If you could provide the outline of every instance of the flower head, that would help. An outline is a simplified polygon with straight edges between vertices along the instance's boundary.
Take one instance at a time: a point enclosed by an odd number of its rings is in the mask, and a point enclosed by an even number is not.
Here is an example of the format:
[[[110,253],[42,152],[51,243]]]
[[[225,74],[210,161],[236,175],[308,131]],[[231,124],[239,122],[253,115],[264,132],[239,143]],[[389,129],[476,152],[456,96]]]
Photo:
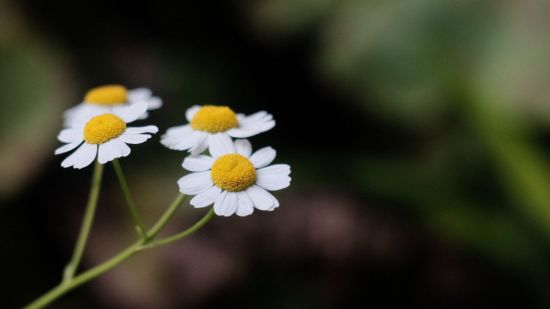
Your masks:
[[[211,156],[203,155],[186,157],[182,166],[192,172],[178,180],[179,189],[183,194],[194,195],[189,204],[197,208],[205,207],[214,204],[214,212],[220,216],[230,216],[234,214],[245,216],[252,214],[254,209],[269,211],[273,210],[279,206],[278,200],[269,192],[283,189],[289,186],[291,180],[290,175],[290,166],[285,164],[268,165],[275,159],[276,153],[274,149],[270,147],[263,148],[252,154],[252,148],[250,142],[245,139],[219,143],[216,139],[210,147]]]
[[[162,136],[161,143],[167,147],[174,150],[188,150],[193,155],[197,155],[205,150],[214,143],[218,143],[223,140],[228,141],[230,137],[239,138],[247,138],[269,130],[275,126],[275,122],[272,116],[263,110],[249,116],[241,114],[237,114],[230,108],[226,106],[218,106],[206,105],[204,106],[194,106],[188,109],[186,113],[188,124],[171,128]]]
[[[86,119],[82,118],[67,128],[61,131],[58,137],[60,141],[67,144],[55,150],[56,155],[68,152],[78,147],[78,148],[60,164],[64,167],[73,167],[77,169],[83,168],[91,164],[95,159],[97,154],[98,161],[103,164],[117,158],[128,156],[130,153],[130,149],[127,144],[141,144],[150,138],[152,134],[158,132],[157,126],[131,127],[127,127],[127,124],[140,118],[147,111],[148,105],[144,102],[140,102],[115,109],[110,113],[106,113],[99,110],[91,112]]]
[[[129,90],[125,87],[120,85],[104,85],[89,90],[84,97],[83,102],[68,110],[64,114],[64,121],[65,125],[70,126],[87,118],[92,114],[99,112],[110,113],[119,108],[139,103],[147,103],[147,110],[159,109],[162,105],[162,99],[152,96],[151,90],[147,88],[140,88]],[[149,113],[144,113],[139,119],[146,119]]]

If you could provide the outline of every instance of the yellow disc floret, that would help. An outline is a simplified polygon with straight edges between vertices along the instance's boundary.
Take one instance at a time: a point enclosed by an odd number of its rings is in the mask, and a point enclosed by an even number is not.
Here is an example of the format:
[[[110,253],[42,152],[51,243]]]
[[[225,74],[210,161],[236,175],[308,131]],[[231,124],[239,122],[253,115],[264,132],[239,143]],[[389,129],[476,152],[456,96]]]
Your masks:
[[[211,178],[215,185],[220,188],[227,191],[236,192],[245,190],[254,184],[256,180],[256,170],[250,160],[243,156],[238,154],[229,154],[219,157],[213,164],[211,171]]]
[[[126,125],[125,121],[118,117],[112,114],[104,114],[99,116],[94,117],[85,125],[84,132],[84,139],[86,143],[93,144],[102,144],[107,142],[121,135],[126,129]]]
[[[107,85],[103,86],[97,87],[88,91],[84,98],[84,102],[88,104],[105,105],[114,105],[123,104],[128,101],[128,93],[127,89],[123,86],[119,85]]]
[[[232,128],[236,128],[238,125],[236,114],[230,108],[226,106],[215,106],[207,105],[199,109],[196,113],[190,123],[192,128],[196,130],[209,132],[210,133],[215,133],[224,132]]]

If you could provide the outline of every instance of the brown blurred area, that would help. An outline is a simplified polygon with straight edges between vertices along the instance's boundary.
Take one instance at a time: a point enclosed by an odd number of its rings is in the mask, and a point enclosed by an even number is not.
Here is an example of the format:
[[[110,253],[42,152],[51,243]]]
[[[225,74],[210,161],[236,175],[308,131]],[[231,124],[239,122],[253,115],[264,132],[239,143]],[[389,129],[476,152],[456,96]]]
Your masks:
[[[277,162],[292,165],[292,187],[276,193],[282,206],[273,212],[256,211],[251,217],[216,218],[200,232],[176,244],[139,254],[113,271],[62,298],[52,308],[211,308],[223,306],[242,308],[475,308],[480,307],[545,308],[549,306],[550,272],[550,171],[548,154],[550,147],[550,41],[548,37],[550,4],[543,0],[510,1],[414,0],[410,1],[328,0],[186,1],[71,1],[0,1],[0,196],[4,219],[0,227],[0,261],[5,265],[1,307],[20,307],[58,283],[72,250],[86,202],[92,169],[76,170],[60,168],[61,158],[53,155],[64,109],[79,103],[88,88],[116,82],[132,88],[147,86],[164,100],[164,106],[146,120],[163,130],[183,122],[185,110],[193,104],[221,104],[247,114],[260,110],[272,112],[278,124],[273,130],[251,139],[255,150],[268,145],[278,150]],[[176,180],[185,173],[180,166],[185,154],[164,149],[157,138],[132,148],[131,156],[121,161],[137,204],[148,224],[152,224],[177,193]],[[96,220],[83,264],[84,269],[102,262],[132,242],[136,237],[111,166],[107,166]],[[164,234],[179,232],[200,218],[204,211],[184,205]]]

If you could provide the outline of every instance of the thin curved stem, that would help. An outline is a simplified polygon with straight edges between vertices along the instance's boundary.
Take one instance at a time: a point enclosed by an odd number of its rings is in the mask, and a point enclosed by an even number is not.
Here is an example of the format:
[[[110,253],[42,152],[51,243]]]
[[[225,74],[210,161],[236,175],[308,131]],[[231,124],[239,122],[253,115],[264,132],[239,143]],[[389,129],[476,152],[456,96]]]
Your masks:
[[[114,159],[112,162],[113,166],[119,182],[127,205],[133,221],[136,229],[139,235],[143,238],[147,238],[146,230],[145,226],[129,190],[128,184],[125,177],[118,159]]]
[[[181,204],[185,196],[184,194],[180,193],[179,193],[175,200],[172,203],[162,215],[161,217],[155,224],[147,233],[148,238],[153,239],[154,239],[166,224],[173,216]]]
[[[77,276],[63,284],[57,286],[31,303],[24,307],[26,309],[34,309],[43,308],[49,305],[60,297],[79,286],[95,278],[121,263],[122,262],[132,256],[142,240],[140,242],[136,243],[124,250],[116,256],[101,264]]]
[[[153,227],[147,231],[148,237],[140,239],[110,259],[92,268],[57,286],[28,305],[24,308],[31,309],[43,308],[75,288],[92,280],[110,270],[139,252],[154,247],[148,246],[165,226],[173,216],[183,200],[184,194],[179,194],[174,201],[166,210]],[[176,235],[183,235],[185,232],[185,236],[177,238],[181,239],[197,231],[205,225],[212,217],[212,210],[199,221],[185,231]],[[166,242],[157,246],[170,243],[172,242]]]
[[[71,260],[65,267],[63,275],[63,283],[70,281],[74,276],[77,270],[82,257],[93,222],[97,206],[97,203],[99,196],[103,171],[103,165],[96,161],[95,163],[91,186],[88,201],[79,234]]]
[[[189,228],[179,233],[172,236],[161,239],[154,241],[147,245],[148,248],[153,248],[159,246],[166,245],[182,239],[194,233],[199,230],[210,221],[214,216],[214,212],[212,207],[209,212],[202,218]]]

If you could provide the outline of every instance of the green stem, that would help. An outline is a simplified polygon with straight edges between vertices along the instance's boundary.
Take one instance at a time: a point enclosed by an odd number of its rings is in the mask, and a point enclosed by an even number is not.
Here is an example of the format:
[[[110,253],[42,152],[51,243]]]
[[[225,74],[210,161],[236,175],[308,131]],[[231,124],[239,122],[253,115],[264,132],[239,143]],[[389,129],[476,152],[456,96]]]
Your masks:
[[[182,202],[185,196],[184,194],[180,193],[172,203],[162,215],[161,217],[152,228],[148,231],[147,235],[149,239],[154,239],[170,219],[171,219]]]
[[[113,166],[121,187],[127,205],[133,220],[135,226],[138,232],[141,237],[145,238],[147,237],[146,233],[146,229],[142,219],[132,197],[125,177],[118,159],[114,159],[112,162]]]
[[[94,170],[90,192],[83,220],[72,257],[70,261],[65,268],[62,283],[66,283],[72,279],[77,270],[83,254],[92,225],[95,214],[98,199],[100,191],[103,169],[103,165],[96,161],[94,168]]]
[[[183,194],[179,194],[171,205],[167,209],[152,228],[147,233],[148,237],[139,240],[110,259],[76,276],[70,280],[57,286],[28,305],[24,308],[31,309],[44,308],[65,294],[81,285],[86,283],[110,270],[139,252],[148,249],[158,246],[167,244],[173,242],[161,240],[163,242],[152,246],[148,246],[154,242],[154,238],[163,228],[173,216],[175,212],[179,207],[184,198]],[[213,215],[212,209],[200,220],[182,233],[176,235],[178,239],[182,239],[197,231],[210,221]],[[165,239],[172,239],[172,236]]]
[[[60,297],[79,286],[111,269],[133,255],[137,247],[139,247],[140,243],[136,243],[126,249],[114,257],[107,261],[83,273],[64,283],[57,286],[28,305],[23,308],[30,309],[34,309],[43,308],[49,305]]]
[[[200,220],[195,223],[194,225],[187,229],[182,232],[172,236],[154,241],[147,245],[148,248],[153,248],[159,246],[166,245],[182,239],[194,233],[199,230],[210,221],[214,216],[214,212],[212,207],[209,212]]]

